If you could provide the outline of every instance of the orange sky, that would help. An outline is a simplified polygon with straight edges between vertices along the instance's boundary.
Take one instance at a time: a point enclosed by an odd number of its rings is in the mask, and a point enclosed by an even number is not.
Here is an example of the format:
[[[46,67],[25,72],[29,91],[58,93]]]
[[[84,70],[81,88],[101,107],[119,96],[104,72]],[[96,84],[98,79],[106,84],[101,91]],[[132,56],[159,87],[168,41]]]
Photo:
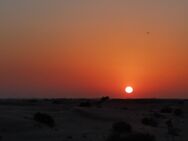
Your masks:
[[[184,0],[179,1],[173,0],[160,0],[153,2],[146,0],[119,1],[103,0],[98,1],[96,0],[87,1],[75,0],[72,1],[44,0],[39,1],[35,0],[31,1],[19,0],[15,2],[14,0],[3,0],[0,4],[0,17],[2,21],[0,25],[0,63],[1,67],[0,74],[0,97],[97,97],[107,95],[114,97],[124,98],[128,97],[135,98],[188,98],[188,43],[187,39],[188,35],[188,1]],[[123,90],[126,85],[132,85],[135,90],[134,94],[130,96],[125,95]]]

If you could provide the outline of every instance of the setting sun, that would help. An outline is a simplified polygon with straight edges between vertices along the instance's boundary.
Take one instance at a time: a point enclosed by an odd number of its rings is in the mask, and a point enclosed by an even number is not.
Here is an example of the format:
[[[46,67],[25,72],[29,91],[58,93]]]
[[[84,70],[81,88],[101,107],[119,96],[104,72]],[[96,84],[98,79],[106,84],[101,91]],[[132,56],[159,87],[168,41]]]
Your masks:
[[[125,92],[129,94],[133,93],[133,88],[131,86],[127,86],[125,89]]]

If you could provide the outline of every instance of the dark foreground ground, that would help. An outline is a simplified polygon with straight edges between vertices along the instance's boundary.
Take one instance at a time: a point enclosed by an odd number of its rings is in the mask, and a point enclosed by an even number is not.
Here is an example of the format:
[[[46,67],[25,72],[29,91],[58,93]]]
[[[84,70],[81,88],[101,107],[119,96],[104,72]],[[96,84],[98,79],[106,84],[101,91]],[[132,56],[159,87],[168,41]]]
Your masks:
[[[141,140],[148,141],[188,141],[188,100],[165,100],[153,99],[127,100],[109,99],[105,97],[101,99],[48,99],[38,100],[34,99],[30,100],[17,100],[13,99],[5,100],[0,100],[0,140],[5,141],[143,141]]]

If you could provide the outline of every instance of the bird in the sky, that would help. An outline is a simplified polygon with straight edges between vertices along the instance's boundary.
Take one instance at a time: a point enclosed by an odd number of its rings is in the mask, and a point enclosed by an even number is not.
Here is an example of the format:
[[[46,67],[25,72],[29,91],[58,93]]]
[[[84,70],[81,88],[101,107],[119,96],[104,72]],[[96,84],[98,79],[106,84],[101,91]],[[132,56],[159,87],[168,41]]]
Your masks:
[[[149,33],[151,32],[146,32],[147,35],[151,34]]]

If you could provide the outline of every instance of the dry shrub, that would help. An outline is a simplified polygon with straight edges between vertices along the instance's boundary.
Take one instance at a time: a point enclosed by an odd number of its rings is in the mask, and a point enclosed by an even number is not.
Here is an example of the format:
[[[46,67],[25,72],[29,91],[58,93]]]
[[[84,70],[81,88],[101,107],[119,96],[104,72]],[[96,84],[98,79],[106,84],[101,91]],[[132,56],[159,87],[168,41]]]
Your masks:
[[[52,128],[53,127],[55,126],[55,122],[53,118],[49,115],[45,113],[43,113],[37,112],[36,114],[35,112],[33,119],[38,122],[46,125]]]

